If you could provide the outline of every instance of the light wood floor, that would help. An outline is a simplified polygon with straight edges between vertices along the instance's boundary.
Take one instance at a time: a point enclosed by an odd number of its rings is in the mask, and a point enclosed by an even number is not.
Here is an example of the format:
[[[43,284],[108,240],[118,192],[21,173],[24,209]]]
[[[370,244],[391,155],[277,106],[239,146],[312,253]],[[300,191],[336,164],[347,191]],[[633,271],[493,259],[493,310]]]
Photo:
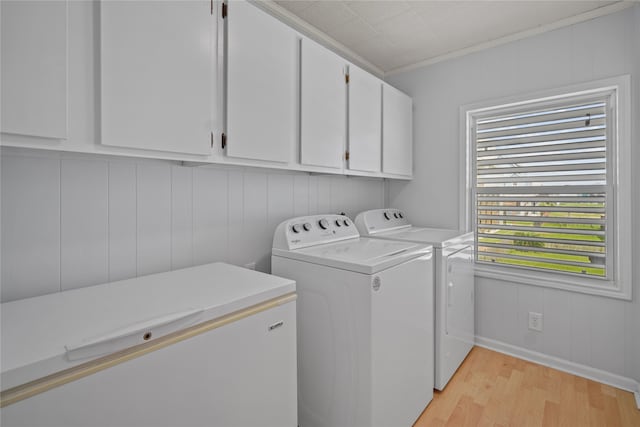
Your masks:
[[[640,426],[640,412],[637,408],[633,394],[619,389],[479,347],[475,347],[442,393],[435,391],[433,400],[413,427],[461,426],[565,426],[569,427],[606,426]]]

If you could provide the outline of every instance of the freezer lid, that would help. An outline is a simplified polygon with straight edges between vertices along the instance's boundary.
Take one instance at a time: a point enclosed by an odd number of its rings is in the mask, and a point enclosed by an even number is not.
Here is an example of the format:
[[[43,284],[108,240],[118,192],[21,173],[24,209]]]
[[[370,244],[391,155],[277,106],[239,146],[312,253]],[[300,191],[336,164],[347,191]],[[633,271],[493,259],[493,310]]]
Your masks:
[[[414,243],[367,238],[358,239],[321,245],[294,250],[279,250],[274,248],[273,255],[332,267],[367,274],[373,274],[386,269],[432,252],[432,246]]]
[[[140,343],[145,330],[153,330],[153,335],[146,339],[155,339],[175,331],[240,310],[295,291],[295,281],[221,263],[199,266],[9,302],[1,304],[1,383],[4,390],[92,360]]]

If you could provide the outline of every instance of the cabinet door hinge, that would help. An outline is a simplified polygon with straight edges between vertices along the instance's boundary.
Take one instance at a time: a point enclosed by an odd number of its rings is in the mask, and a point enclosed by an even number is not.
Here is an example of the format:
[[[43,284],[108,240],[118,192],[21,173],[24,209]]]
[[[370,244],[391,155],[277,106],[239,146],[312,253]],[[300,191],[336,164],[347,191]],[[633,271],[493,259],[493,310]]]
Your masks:
[[[348,84],[349,84],[350,78],[349,74],[345,74],[345,83]]]
[[[214,135],[212,131],[210,134],[210,138],[211,148],[213,148],[214,144]]]
[[[210,0],[210,14],[213,15],[214,13],[214,0]]]
[[[228,9],[227,4],[223,2],[221,8],[222,6],[222,13],[221,11],[222,17],[222,18],[226,18],[228,14]]]
[[[345,154],[345,160],[348,161],[350,157],[350,155],[349,151],[346,151]]]
[[[226,138],[226,134],[224,133],[222,133],[221,138],[221,145],[222,149],[225,149],[227,144]]]

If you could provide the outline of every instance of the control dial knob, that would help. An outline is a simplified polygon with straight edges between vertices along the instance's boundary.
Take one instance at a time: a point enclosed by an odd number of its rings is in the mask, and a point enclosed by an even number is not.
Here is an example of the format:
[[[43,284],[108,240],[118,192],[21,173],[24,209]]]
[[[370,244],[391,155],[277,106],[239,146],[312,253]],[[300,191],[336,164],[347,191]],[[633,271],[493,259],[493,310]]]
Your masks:
[[[298,233],[300,232],[302,227],[301,226],[300,224],[295,224],[292,226],[292,230],[294,233]]]
[[[319,220],[318,225],[324,230],[326,230],[328,228],[329,224],[327,220],[323,218],[324,219]]]
[[[305,231],[309,231],[311,228],[311,224],[309,223],[305,223],[303,224],[303,228]]]
[[[342,222],[339,220],[335,220],[335,225],[339,227],[343,226],[342,225]]]
[[[386,220],[390,220],[391,218],[391,216],[389,212],[384,212],[384,217]]]
[[[348,227],[349,225],[350,227],[350,221],[348,219],[344,219],[346,220],[343,220],[343,224]]]

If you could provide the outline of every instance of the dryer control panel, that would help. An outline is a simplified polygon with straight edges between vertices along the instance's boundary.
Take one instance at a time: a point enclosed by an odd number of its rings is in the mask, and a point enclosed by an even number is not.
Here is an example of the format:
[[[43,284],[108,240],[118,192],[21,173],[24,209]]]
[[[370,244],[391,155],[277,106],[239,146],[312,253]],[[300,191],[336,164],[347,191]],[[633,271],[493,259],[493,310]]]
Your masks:
[[[365,211],[357,215],[355,222],[358,229],[361,232],[362,236],[366,236],[381,232],[404,227],[408,227],[411,225],[405,215],[401,210],[388,208],[390,209],[378,209]]]
[[[335,242],[343,240],[358,238],[360,237],[359,233],[352,220],[346,216],[333,214],[306,216],[289,219],[281,223],[276,229],[273,242],[273,248],[291,250],[322,244]]]

